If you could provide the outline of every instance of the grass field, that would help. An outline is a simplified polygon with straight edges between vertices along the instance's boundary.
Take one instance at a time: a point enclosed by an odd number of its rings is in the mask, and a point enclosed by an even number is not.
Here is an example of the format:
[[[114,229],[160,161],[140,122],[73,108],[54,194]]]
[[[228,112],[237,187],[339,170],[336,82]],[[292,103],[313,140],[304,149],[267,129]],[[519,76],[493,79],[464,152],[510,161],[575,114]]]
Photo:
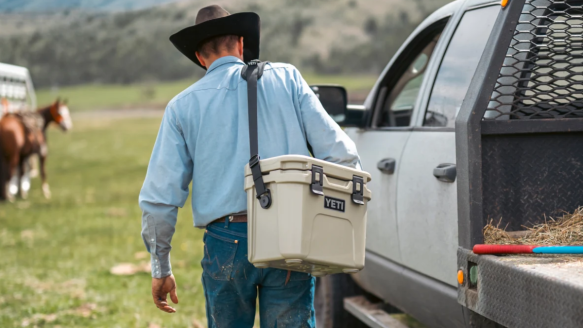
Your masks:
[[[37,95],[39,107],[45,105],[55,100],[58,95],[69,100],[69,106],[72,111],[82,111],[104,109],[133,108],[163,108],[170,99],[196,81],[196,79],[173,82],[165,82],[136,85],[87,85],[61,88],[57,90],[47,89],[38,90]],[[366,93],[374,85],[377,77],[372,75],[356,76],[331,76],[308,74],[303,74],[306,81],[311,84],[339,84],[345,86],[349,92]]]
[[[199,282],[201,273],[200,262],[203,247],[201,231],[192,227],[191,210],[186,208],[180,212],[177,230],[173,243],[172,261],[179,288],[180,303],[177,307],[178,313],[170,315],[157,310],[152,303],[149,288],[151,280],[149,272],[123,276],[112,275],[109,270],[118,263],[140,263],[148,260],[135,258],[146,255],[140,233],[141,216],[137,201],[160,119],[124,119],[113,121],[77,121],[73,131],[65,135],[51,127],[49,135],[50,153],[48,168],[53,197],[49,202],[41,197],[38,179],[34,179],[30,200],[0,205],[0,281],[0,327],[196,327],[193,319],[205,325],[203,290]]]
[[[173,240],[172,263],[177,282],[180,302],[176,307],[179,312],[170,315],[157,310],[152,303],[150,293],[151,274],[144,272],[125,276],[110,274],[111,268],[124,263],[139,265],[147,264],[148,258],[141,237],[141,216],[137,200],[159,124],[160,118],[84,119],[75,121],[74,129],[66,134],[51,126],[48,136],[50,149],[48,169],[53,198],[46,201],[41,194],[38,179],[34,179],[30,199],[13,203],[0,203],[0,311],[0,327],[90,327],[127,328],[206,327],[204,296],[201,284],[202,231],[193,228],[189,205],[179,212],[178,226]],[[406,315],[400,315],[399,319],[407,323],[410,327],[421,328],[420,324]]]

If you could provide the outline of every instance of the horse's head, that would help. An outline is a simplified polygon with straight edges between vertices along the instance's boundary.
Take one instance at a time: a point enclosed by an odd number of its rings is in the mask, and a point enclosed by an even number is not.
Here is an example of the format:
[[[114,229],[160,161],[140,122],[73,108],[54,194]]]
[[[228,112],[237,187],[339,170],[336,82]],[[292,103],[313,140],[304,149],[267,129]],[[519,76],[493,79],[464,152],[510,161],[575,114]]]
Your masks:
[[[71,117],[70,112],[67,106],[67,100],[62,101],[59,99],[57,99],[50,109],[50,112],[53,120],[60,126],[63,131],[69,131],[72,127],[72,121]]]

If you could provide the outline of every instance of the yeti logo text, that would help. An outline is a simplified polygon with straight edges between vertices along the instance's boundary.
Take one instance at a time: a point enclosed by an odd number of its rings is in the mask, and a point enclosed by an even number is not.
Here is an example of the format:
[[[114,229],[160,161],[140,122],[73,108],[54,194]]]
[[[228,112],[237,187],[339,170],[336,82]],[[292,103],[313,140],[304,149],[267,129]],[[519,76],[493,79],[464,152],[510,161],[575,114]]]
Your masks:
[[[329,197],[325,197],[325,208],[342,212],[345,212],[345,201],[343,200]]]

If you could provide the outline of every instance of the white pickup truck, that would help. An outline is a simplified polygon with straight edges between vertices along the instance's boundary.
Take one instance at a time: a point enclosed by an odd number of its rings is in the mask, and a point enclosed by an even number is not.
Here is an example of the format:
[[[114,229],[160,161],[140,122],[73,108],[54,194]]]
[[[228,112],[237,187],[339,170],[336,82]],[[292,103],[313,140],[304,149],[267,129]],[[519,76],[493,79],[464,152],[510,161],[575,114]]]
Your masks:
[[[346,106],[346,92],[342,87],[314,86],[326,110],[346,131],[358,147],[363,166],[374,177],[369,185],[375,197],[368,208],[366,267],[354,276],[334,275],[318,279],[316,300],[318,327],[398,327],[386,312],[399,311],[409,314],[428,327],[583,327],[583,265],[581,258],[556,256],[477,256],[471,252],[472,247],[483,242],[482,230],[490,219],[500,220],[510,230],[521,230],[525,224],[539,222],[562,211],[574,212],[583,202],[583,0],[457,0],[436,11],[417,28],[386,67],[363,106]]]

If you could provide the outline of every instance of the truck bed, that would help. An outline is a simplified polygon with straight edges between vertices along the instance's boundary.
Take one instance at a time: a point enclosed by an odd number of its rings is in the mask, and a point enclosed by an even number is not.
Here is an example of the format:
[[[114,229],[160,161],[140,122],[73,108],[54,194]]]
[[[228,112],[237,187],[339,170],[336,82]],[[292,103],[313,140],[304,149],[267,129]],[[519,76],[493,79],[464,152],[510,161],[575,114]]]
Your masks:
[[[461,269],[467,274],[472,266],[477,266],[477,284],[471,285],[469,279],[458,290],[458,301],[474,311],[505,326],[512,327],[583,327],[583,256],[539,255],[506,255],[502,256],[486,255],[476,255],[464,249],[460,249],[457,255],[465,259],[466,267]]]

